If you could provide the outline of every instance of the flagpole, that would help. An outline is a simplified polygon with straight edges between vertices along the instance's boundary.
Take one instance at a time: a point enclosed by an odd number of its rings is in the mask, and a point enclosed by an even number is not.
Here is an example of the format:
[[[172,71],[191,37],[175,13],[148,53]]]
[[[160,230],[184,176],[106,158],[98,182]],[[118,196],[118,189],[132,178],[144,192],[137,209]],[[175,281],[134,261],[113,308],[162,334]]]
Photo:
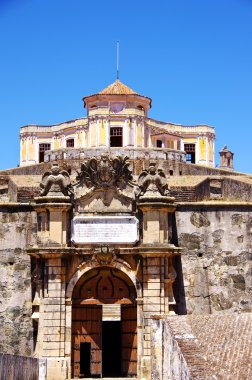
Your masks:
[[[119,80],[119,41],[117,41],[117,80]]]

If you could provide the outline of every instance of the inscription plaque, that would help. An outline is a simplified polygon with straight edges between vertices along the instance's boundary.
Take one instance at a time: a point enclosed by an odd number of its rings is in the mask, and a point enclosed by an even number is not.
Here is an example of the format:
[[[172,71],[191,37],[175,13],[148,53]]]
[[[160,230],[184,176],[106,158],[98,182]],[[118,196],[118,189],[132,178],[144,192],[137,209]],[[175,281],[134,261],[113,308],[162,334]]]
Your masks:
[[[92,243],[94,244],[101,243],[99,244],[112,243],[116,244],[123,243],[127,244],[129,243],[133,244],[139,240],[138,233],[138,222],[137,218],[130,216],[113,216],[109,217],[74,217],[72,224],[72,241],[75,243],[84,244],[88,244]]]

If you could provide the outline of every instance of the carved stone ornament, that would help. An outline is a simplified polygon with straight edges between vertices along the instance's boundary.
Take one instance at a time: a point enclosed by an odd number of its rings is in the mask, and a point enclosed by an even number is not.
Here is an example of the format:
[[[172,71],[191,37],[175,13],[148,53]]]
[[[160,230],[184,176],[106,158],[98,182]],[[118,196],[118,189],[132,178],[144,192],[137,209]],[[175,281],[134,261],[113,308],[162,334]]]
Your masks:
[[[94,250],[94,254],[93,255],[92,260],[97,262],[100,265],[108,265],[113,263],[116,259],[117,258],[116,253],[118,253],[116,249],[110,250],[109,246],[101,246],[101,247]]]
[[[89,189],[90,187],[107,189],[112,187],[121,188],[126,187],[127,183],[132,180],[132,174],[128,167],[129,167],[128,158],[127,156],[123,158],[119,156],[111,159],[109,158],[108,154],[102,154],[99,160],[94,157],[90,159],[86,162],[81,164],[81,170],[77,176],[77,183],[81,186],[86,185]]]
[[[40,185],[41,189],[40,195],[43,196],[60,196],[63,194],[64,196],[68,196],[72,193],[70,177],[67,171],[63,170],[61,171],[58,165],[59,164],[53,164],[50,173],[49,171],[44,173],[42,179],[42,181]]]
[[[151,197],[160,196],[167,196],[171,193],[169,191],[165,174],[162,169],[157,169],[156,166],[156,161],[150,161],[149,167],[148,170],[144,170],[139,176],[138,181],[138,186],[135,193],[137,198],[147,195]]]

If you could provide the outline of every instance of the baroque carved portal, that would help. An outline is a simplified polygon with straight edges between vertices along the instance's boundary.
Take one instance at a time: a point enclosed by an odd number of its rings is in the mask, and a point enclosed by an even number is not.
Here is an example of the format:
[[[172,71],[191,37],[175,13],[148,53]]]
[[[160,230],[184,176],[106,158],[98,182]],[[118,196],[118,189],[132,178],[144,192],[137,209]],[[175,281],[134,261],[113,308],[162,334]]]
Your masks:
[[[100,159],[94,158],[94,157],[89,160],[81,165],[81,170],[78,174],[76,178],[80,186],[86,185],[88,188],[92,187],[97,188],[101,188],[106,189],[114,187],[119,188],[125,188],[128,182],[132,181],[132,174],[129,168],[128,158],[127,156],[123,158],[119,156],[112,159],[111,160],[107,154],[102,154]]]

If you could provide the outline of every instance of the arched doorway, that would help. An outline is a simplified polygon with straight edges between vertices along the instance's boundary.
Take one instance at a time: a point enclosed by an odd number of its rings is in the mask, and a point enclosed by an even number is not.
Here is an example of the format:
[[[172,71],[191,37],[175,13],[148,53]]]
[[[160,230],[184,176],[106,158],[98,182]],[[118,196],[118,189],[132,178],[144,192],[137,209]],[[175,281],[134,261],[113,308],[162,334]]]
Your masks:
[[[116,268],[106,267],[100,267],[89,271],[81,277],[74,287],[72,299],[72,361],[73,375],[75,378],[86,377],[129,377],[136,376],[137,372],[137,321],[136,290],[134,285],[127,275]]]

